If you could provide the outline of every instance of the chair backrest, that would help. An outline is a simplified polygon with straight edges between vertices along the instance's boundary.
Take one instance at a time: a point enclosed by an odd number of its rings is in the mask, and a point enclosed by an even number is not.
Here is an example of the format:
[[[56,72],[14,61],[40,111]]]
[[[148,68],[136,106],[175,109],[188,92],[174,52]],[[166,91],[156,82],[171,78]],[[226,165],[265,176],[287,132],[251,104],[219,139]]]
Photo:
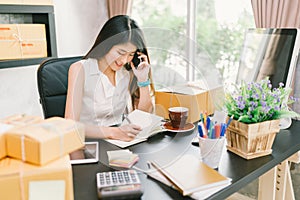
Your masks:
[[[38,90],[40,98],[40,102],[43,110],[44,118],[47,118],[55,116],[64,117],[66,98],[68,83],[68,71],[71,64],[81,59],[83,57],[79,56],[75,57],[55,58],[49,59],[41,63],[37,71],[37,80]]]

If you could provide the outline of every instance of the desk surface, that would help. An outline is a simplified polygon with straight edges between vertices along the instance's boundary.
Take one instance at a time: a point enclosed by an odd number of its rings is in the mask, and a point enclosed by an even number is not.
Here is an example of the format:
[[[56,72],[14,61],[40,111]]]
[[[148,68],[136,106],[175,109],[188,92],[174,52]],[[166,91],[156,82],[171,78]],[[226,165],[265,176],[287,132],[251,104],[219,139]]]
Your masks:
[[[246,160],[226,150],[223,153],[219,169],[220,173],[232,179],[232,184],[211,196],[207,199],[224,199],[236,192],[269,170],[295,153],[300,149],[300,121],[294,121],[291,127],[287,130],[281,130],[276,136],[273,146],[273,151],[271,155],[266,156],[250,160]],[[142,169],[147,170],[147,160],[161,160],[165,162],[171,161],[183,154],[190,154],[199,155],[199,148],[190,144],[196,134],[196,130],[185,133],[174,133],[166,132],[160,133],[148,139],[148,141],[135,145],[129,148],[132,152],[139,154],[140,160],[135,166]],[[113,169],[108,166],[107,155],[106,150],[115,150],[119,148],[103,140],[99,140],[100,156],[100,162],[96,164],[73,165],[73,171],[74,193],[75,200],[87,199],[90,200],[97,200],[96,183],[96,173],[102,171],[108,171]],[[144,189],[144,193],[141,199],[189,199],[188,197],[184,197],[178,192],[140,173],[140,177]]]

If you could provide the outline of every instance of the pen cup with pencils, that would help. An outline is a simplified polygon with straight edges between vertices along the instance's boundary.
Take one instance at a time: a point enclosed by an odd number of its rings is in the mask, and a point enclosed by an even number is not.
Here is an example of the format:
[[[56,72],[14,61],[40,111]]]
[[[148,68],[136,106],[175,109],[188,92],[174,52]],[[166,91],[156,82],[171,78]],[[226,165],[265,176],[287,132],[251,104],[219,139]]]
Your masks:
[[[214,122],[210,117],[205,117],[204,119],[202,118],[201,122],[198,123],[198,134],[200,153],[202,161],[209,166],[214,169],[218,168],[222,155],[223,151],[225,148],[225,133],[227,128],[227,124]]]
[[[225,145],[225,137],[214,139],[199,137],[199,143],[200,153],[202,161],[203,162],[209,166],[214,169],[217,169],[219,165]]]

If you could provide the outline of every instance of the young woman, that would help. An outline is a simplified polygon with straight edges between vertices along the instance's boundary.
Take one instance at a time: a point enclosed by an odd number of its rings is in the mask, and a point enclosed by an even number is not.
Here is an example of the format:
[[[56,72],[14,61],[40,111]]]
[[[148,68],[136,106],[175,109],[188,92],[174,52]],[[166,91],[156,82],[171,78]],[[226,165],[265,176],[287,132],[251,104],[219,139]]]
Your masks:
[[[112,18],[107,21],[101,30],[91,50],[86,54],[82,60],[71,65],[69,71],[68,89],[65,113],[65,117],[85,123],[86,133],[86,137],[116,139],[127,141],[132,140],[142,129],[137,125],[131,124],[117,127],[116,125],[120,124],[125,113],[138,109],[151,113],[153,109],[152,96],[154,88],[151,82],[151,72],[149,62],[149,58],[142,30],[138,27],[137,23],[126,15],[120,15]]]

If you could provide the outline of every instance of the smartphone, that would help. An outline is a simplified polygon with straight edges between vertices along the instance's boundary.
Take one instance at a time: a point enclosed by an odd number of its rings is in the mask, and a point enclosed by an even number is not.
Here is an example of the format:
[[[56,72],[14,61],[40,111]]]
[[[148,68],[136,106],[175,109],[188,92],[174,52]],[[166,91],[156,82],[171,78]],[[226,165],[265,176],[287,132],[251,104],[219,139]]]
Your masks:
[[[138,57],[139,57],[139,56],[138,52],[141,52],[137,50],[134,55],[132,61],[133,65],[134,63],[135,68],[137,68],[141,61]]]

